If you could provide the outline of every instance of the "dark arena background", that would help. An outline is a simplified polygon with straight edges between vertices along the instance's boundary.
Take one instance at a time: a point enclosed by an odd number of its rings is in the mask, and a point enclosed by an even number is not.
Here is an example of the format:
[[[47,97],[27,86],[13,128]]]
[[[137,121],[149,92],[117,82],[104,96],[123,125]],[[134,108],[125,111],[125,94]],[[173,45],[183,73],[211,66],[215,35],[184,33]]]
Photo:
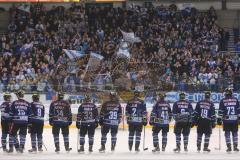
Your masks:
[[[33,95],[38,94],[40,102],[45,106],[43,134],[43,152],[34,154],[28,152],[31,147],[31,137],[28,133],[23,153],[8,153],[3,151],[3,135],[12,133],[0,132],[2,139],[0,155],[0,160],[19,159],[23,160],[64,159],[114,160],[125,159],[162,159],[166,160],[183,159],[213,160],[230,159],[239,159],[240,153],[236,152],[226,152],[227,148],[225,140],[226,134],[218,120],[221,116],[221,100],[231,91],[236,100],[240,100],[240,0],[0,0],[0,104],[5,101],[4,97],[10,93],[12,102],[17,100],[16,92],[23,91],[24,99],[30,103]],[[185,100],[190,102],[194,110],[198,102],[205,99],[206,91],[210,92],[210,101],[214,104],[216,117],[209,144],[210,153],[197,152],[197,125],[192,126],[189,139],[188,152],[184,152],[183,145],[180,153],[175,153],[176,138],[174,133],[175,117],[169,121],[168,143],[165,152],[153,153],[153,132],[150,123],[143,127],[141,138],[140,152],[128,151],[128,144],[129,128],[126,107],[128,101],[132,99],[137,92],[146,105],[147,117],[147,122],[151,121],[153,107],[164,94],[164,99],[173,110],[173,104],[181,99],[180,92],[185,94]],[[118,129],[116,148],[114,152],[110,152],[111,140],[110,136],[106,145],[106,152],[102,154],[97,151],[101,146],[101,125],[97,126],[94,138],[93,153],[89,153],[86,149],[82,155],[78,153],[80,137],[76,124],[79,107],[88,97],[97,107],[99,113],[103,105],[113,93],[122,107],[122,117]],[[59,99],[59,93],[64,94],[64,100],[70,104],[73,122],[69,127],[69,140],[72,151],[66,154],[63,145],[59,154],[55,153],[54,140],[52,133],[52,127],[49,123],[50,115],[49,110],[51,102]],[[230,107],[229,113],[234,113],[240,123],[240,108],[239,104],[233,112]],[[1,106],[1,116],[5,115],[5,109]],[[162,133],[159,133],[159,140],[162,141]],[[60,146],[64,141],[60,135]],[[11,141],[7,139],[5,143],[9,145]],[[88,138],[86,137],[86,144],[88,147]],[[1,130],[5,125],[1,123]],[[235,138],[235,143],[240,141]]]

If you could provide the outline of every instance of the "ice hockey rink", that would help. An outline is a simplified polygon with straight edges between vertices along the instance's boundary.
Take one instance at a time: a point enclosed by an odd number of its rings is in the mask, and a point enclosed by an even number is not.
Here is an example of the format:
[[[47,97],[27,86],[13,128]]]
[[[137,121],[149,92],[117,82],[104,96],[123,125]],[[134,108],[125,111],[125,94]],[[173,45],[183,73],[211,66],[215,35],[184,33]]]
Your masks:
[[[219,129],[215,127],[211,138],[210,145],[211,153],[206,153],[202,152],[198,153],[196,150],[196,128],[192,129],[190,134],[188,152],[184,152],[182,149],[180,153],[174,153],[173,149],[175,146],[175,137],[173,133],[173,129],[170,129],[168,137],[168,144],[165,152],[152,153],[153,146],[152,145],[152,133],[151,128],[146,128],[146,143],[145,147],[148,147],[148,150],[144,151],[141,144],[141,152],[137,153],[135,151],[129,152],[128,149],[128,133],[127,129],[119,129],[118,138],[116,147],[115,152],[110,152],[110,135],[108,135],[108,139],[105,153],[99,153],[98,150],[100,147],[100,138],[101,136],[100,129],[96,130],[94,147],[93,148],[93,153],[88,153],[88,139],[86,138],[85,154],[79,154],[77,151],[77,128],[70,128],[70,145],[73,149],[70,153],[66,153],[64,148],[63,141],[62,137],[60,137],[60,141],[61,150],[59,154],[54,152],[55,148],[54,145],[50,127],[44,130],[44,143],[47,149],[47,151],[43,148],[45,152],[35,154],[31,154],[26,150],[30,149],[30,137],[31,136],[27,135],[27,142],[25,148],[26,148],[23,154],[16,153],[8,154],[1,152],[0,157],[1,160],[38,160],[69,160],[67,159],[76,160],[127,160],[131,159],[138,160],[151,160],[155,159],[172,160],[185,160],[189,159],[194,160],[235,160],[240,159],[240,153],[236,153],[234,152],[230,153],[226,153],[226,149],[224,139],[224,134],[221,129],[221,150],[218,150],[219,144]],[[161,143],[161,135],[160,138],[160,145]]]

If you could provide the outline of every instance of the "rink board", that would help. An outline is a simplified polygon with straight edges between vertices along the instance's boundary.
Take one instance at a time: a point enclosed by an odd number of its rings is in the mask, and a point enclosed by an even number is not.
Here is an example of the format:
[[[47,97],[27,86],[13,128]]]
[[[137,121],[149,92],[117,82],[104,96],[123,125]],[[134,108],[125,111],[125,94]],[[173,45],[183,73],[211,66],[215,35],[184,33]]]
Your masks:
[[[221,143],[221,150],[216,150],[219,146],[219,128],[214,129],[210,142],[209,148],[213,151],[209,153],[197,152],[196,149],[196,130],[194,127],[191,131],[189,141],[189,150],[187,153],[183,151],[179,153],[174,153],[173,150],[175,146],[175,136],[173,133],[173,129],[170,129],[168,136],[168,144],[165,152],[153,153],[150,151],[153,149],[152,140],[152,133],[151,129],[146,129],[146,143],[145,147],[150,148],[146,151],[143,151],[142,146],[142,141],[140,148],[141,149],[140,153],[135,153],[135,151],[129,152],[128,149],[128,131],[120,129],[118,133],[117,138],[118,138],[115,152],[110,152],[110,136],[109,134],[106,146],[106,153],[99,153],[98,150],[100,147],[100,140],[101,136],[100,129],[96,129],[95,140],[93,149],[93,153],[89,154],[87,151],[88,149],[87,136],[86,138],[85,153],[81,154],[77,153],[77,129],[72,128],[70,131],[70,146],[74,149],[69,153],[64,152],[63,139],[60,134],[60,140],[61,152],[57,155],[54,151],[54,146],[53,137],[51,133],[51,129],[45,129],[43,136],[44,136],[43,140],[48,150],[42,153],[32,154],[27,153],[27,150],[31,148],[30,141],[30,137],[31,136],[27,135],[26,149],[23,154],[12,153],[14,154],[7,154],[0,152],[0,160],[54,160],[105,160],[159,160],[157,159],[164,160],[222,160],[239,160],[240,153],[233,153],[235,152],[229,154],[225,152],[226,149],[222,129],[220,129]],[[161,134],[159,134],[160,143],[161,141]]]

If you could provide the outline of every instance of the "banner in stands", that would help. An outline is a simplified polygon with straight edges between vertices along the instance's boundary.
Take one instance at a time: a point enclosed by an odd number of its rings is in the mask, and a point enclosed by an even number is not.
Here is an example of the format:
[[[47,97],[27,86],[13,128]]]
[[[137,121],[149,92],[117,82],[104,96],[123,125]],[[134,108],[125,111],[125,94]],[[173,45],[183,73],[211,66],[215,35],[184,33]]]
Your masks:
[[[197,103],[199,101],[204,99],[204,93],[186,93],[186,99],[192,102]],[[174,102],[178,100],[179,98],[179,93],[177,92],[167,92],[166,95],[166,100],[171,101],[169,102]],[[219,103],[222,98],[224,97],[224,93],[212,93],[211,96],[211,100],[215,103]],[[240,95],[239,93],[235,93],[233,94],[236,98],[240,99]]]
[[[186,99],[193,103],[196,103],[201,100],[204,99],[204,93],[186,93]],[[77,104],[82,103],[82,102],[85,97],[84,95],[66,95],[65,98],[68,99]],[[167,92],[166,95],[166,100],[172,103],[176,102],[179,98],[179,93],[177,92]],[[222,98],[224,97],[224,93],[212,93],[211,96],[211,100],[215,103],[219,103]],[[145,97],[145,102],[149,104],[153,104],[155,102],[154,97],[152,94],[147,94]],[[40,100],[44,103],[50,103],[52,99],[46,99],[46,95],[45,94],[41,94],[40,96]],[[92,99],[96,102],[98,103],[102,101],[101,100],[96,94],[92,94]],[[27,101],[31,102],[32,100],[32,96],[31,94],[26,94],[24,97]],[[234,93],[233,95],[240,100],[240,93]],[[3,93],[0,93],[0,103],[4,102],[3,101]],[[16,100],[16,96],[12,93],[12,100]]]

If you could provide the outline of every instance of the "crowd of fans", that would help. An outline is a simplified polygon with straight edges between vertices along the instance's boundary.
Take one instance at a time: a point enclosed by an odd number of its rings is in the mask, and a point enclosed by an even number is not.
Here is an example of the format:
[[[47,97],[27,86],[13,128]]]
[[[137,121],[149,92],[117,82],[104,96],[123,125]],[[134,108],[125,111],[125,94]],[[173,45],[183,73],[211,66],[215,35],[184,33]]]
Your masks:
[[[134,32],[136,36],[142,39],[140,43],[131,44],[130,49],[131,57],[125,68],[121,68],[121,73],[114,70],[117,74],[113,74],[112,81],[115,86],[127,86],[133,89],[137,86],[143,85],[148,89],[159,87],[165,90],[181,90],[196,91],[207,88],[219,91],[222,87],[231,86],[237,89],[237,85],[240,80],[239,74],[239,56],[227,54],[223,55],[218,51],[226,50],[226,34],[223,29],[217,25],[217,17],[216,12],[212,6],[207,12],[199,12],[194,8],[189,8],[179,11],[175,5],[154,7],[147,8],[136,6],[132,6],[128,8],[94,7],[87,8],[73,4],[71,8],[58,7],[54,7],[48,11],[42,4],[35,4],[30,7],[30,12],[22,11],[13,6],[10,10],[11,22],[9,25],[7,34],[0,35],[0,90],[4,90],[13,91],[20,88],[30,91],[51,91],[58,84],[65,86],[68,91],[76,90],[76,86],[84,85],[83,72],[69,73],[62,71],[62,74],[55,75],[56,71],[61,63],[66,65],[69,60],[62,49],[78,50],[87,55],[91,52],[99,53],[104,57],[99,74],[108,74],[113,72],[113,67],[111,67],[114,55],[122,39],[121,29],[126,32]],[[130,81],[130,85],[125,84]],[[94,83],[99,80],[95,79]]]

